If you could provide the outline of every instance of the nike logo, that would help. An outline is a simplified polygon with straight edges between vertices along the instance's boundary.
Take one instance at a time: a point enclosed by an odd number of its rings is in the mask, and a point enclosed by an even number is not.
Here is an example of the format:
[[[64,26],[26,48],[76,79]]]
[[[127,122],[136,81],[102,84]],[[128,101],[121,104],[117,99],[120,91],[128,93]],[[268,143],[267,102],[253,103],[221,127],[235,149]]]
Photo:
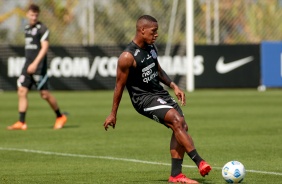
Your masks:
[[[223,74],[227,73],[248,63],[254,60],[254,57],[253,56],[249,56],[249,57],[244,58],[227,63],[224,63],[224,57],[220,57],[216,64],[216,71],[221,74]]]
[[[141,63],[143,63],[145,59],[145,58],[141,60]]]

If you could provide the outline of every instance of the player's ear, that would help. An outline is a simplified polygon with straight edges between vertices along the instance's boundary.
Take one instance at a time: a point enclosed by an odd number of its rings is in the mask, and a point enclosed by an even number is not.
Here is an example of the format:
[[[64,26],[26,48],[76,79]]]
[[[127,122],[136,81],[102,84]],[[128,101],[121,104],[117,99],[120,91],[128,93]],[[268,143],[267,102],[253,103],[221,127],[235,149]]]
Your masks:
[[[145,26],[141,27],[141,32],[143,36],[145,32],[145,27],[143,27]]]

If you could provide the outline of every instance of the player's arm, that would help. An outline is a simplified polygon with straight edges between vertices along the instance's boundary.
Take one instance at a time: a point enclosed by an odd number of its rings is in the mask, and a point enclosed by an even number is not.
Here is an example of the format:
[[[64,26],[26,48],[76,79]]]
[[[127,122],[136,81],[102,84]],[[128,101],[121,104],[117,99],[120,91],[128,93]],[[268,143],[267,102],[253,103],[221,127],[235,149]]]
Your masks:
[[[44,41],[42,41],[41,44],[41,48],[38,54],[34,60],[29,66],[27,70],[28,73],[31,74],[35,73],[36,69],[37,69],[38,65],[45,56],[47,54],[49,46],[49,42],[46,40]]]
[[[37,69],[38,65],[42,60],[44,58],[48,51],[49,45],[48,36],[49,32],[46,28],[46,30],[43,35],[41,39],[42,39],[41,42],[41,48],[38,54],[34,60],[29,66],[27,70],[28,73],[31,74],[35,73],[36,69]]]
[[[108,126],[111,126],[115,129],[116,119],[118,109],[126,83],[129,74],[129,70],[132,65],[133,67],[134,60],[133,56],[129,53],[127,52],[123,52],[119,58],[117,68],[116,84],[115,86],[113,100],[112,109],[110,114],[106,119],[104,123],[104,127],[106,131],[108,128]]]
[[[174,92],[178,99],[181,103],[181,105],[185,105],[186,103],[185,93],[172,81],[166,73],[161,67],[158,62],[158,71],[159,79],[161,82],[169,87],[174,90]]]

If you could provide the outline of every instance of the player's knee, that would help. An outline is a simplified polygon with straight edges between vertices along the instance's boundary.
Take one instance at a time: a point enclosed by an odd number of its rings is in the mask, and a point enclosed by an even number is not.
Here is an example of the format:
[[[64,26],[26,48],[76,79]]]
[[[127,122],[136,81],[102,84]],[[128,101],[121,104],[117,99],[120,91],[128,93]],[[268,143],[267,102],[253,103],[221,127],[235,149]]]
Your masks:
[[[184,119],[184,117],[179,116],[175,116],[172,123],[175,130],[181,130],[185,129],[186,130],[187,132],[188,128],[187,126],[187,130],[184,128],[186,127],[182,125],[185,124]]]
[[[45,92],[41,92],[40,95],[42,99],[47,100],[49,96],[49,94]]]
[[[26,90],[23,88],[19,88],[17,91],[18,96],[21,98],[22,97],[26,97],[27,95],[27,90]]]
[[[187,126],[186,122],[183,123],[184,128],[186,131],[187,133],[188,131],[188,124]]]

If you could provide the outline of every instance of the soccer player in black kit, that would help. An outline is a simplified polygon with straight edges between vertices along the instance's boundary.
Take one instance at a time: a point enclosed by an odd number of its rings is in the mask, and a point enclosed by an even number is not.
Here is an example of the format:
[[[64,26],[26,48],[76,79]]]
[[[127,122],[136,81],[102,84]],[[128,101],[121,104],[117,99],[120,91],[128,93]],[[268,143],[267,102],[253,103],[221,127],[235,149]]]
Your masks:
[[[117,113],[124,89],[126,85],[132,103],[137,112],[164,125],[173,131],[170,143],[171,165],[171,174],[168,181],[174,183],[180,182],[183,183],[198,183],[197,181],[187,178],[182,172],[182,164],[185,152],[187,153],[197,166],[201,175],[203,176],[208,175],[212,168],[209,164],[200,157],[196,150],[192,139],[188,132],[188,127],[181,109],[175,100],[170,95],[160,84],[161,82],[171,88],[182,105],[185,105],[185,94],[168,76],[158,63],[157,54],[157,50],[154,43],[158,36],[158,24],[156,19],[149,15],[143,15],[137,20],[136,27],[136,34],[132,42],[125,49],[118,59],[116,83],[114,92],[112,109],[110,114],[103,123],[106,131],[110,125],[115,129]]]
[[[56,115],[56,120],[53,129],[59,129],[63,127],[67,120],[66,116],[60,112],[56,99],[54,98],[48,90],[47,62],[47,53],[49,45],[48,39],[49,35],[49,30],[45,25],[38,21],[38,17],[40,12],[40,8],[35,4],[31,4],[28,9],[27,14],[27,18],[30,24],[25,27],[25,54],[26,60],[20,76],[17,81],[18,89],[18,102],[19,120],[12,125],[7,127],[8,130],[27,130],[27,125],[25,119],[26,113],[28,106],[28,102],[27,95],[32,86],[35,85],[40,92],[41,97],[48,102],[51,107],[54,111]]]

